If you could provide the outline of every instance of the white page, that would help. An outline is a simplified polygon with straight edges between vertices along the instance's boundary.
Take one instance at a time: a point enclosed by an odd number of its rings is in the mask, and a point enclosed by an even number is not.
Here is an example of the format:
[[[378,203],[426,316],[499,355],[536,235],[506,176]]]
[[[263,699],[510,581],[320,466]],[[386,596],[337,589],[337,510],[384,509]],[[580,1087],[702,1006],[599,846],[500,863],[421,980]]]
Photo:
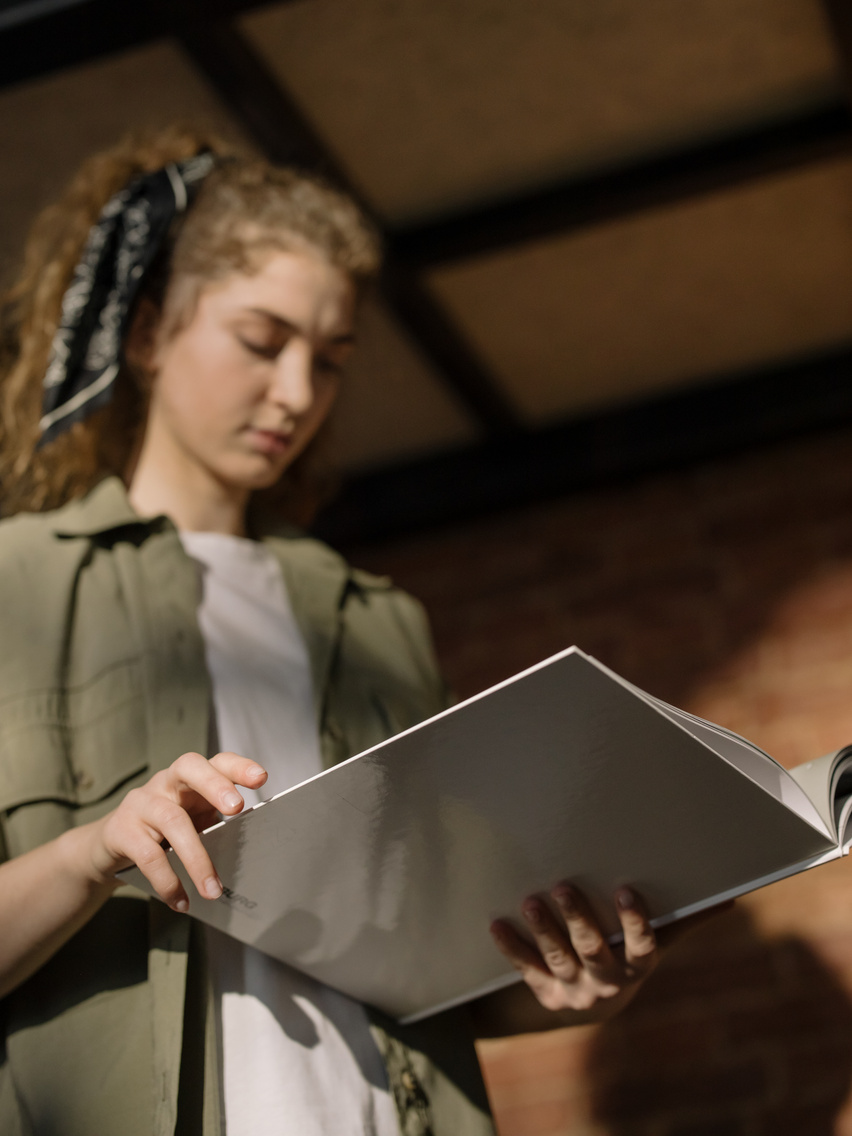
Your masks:
[[[792,809],[832,839],[836,839],[836,830],[831,818],[826,816],[822,807],[825,785],[813,784],[815,791],[813,798],[807,790],[816,779],[812,778],[806,786],[804,780],[788,770],[758,746],[731,730],[667,703],[631,684],[607,668],[603,668],[616,680],[709,746],[787,807]]]
[[[835,835],[836,841],[846,843],[845,832],[851,806],[849,796],[852,791],[852,784],[847,789],[845,783],[841,793],[840,780],[852,770],[852,751],[847,747],[793,768],[790,773],[806,794],[811,797]]]
[[[659,709],[698,739],[704,742],[787,807],[795,811],[809,823],[825,832],[826,836],[834,839],[833,825],[829,827],[821,810],[787,770],[762,750],[732,732],[650,697],[645,696]]]

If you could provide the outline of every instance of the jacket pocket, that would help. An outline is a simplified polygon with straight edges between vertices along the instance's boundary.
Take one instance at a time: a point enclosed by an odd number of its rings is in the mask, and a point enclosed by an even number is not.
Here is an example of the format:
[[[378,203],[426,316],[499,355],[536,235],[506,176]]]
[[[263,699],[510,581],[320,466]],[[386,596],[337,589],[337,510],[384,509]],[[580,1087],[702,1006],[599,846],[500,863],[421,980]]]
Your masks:
[[[6,812],[37,801],[51,801],[81,807],[108,800],[117,790],[146,769],[146,724],[140,665],[136,659],[112,666],[89,682],[68,689],[27,692],[0,703],[0,812]]]

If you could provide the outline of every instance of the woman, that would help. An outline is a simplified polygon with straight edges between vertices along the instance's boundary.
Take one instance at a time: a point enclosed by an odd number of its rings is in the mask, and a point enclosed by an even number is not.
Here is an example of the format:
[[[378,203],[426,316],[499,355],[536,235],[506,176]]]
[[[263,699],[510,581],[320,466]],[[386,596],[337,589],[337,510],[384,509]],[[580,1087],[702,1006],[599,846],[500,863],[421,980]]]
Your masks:
[[[473,1134],[493,1131],[463,1009],[405,1029],[183,916],[187,897],[165,858],[164,843],[175,848],[200,894],[215,900],[223,889],[196,831],[440,710],[444,698],[421,610],[386,582],[351,569],[333,552],[280,521],[312,497],[314,452],[354,343],[358,298],[378,267],[376,239],[352,202],[312,179],[226,154],[222,147],[187,130],[127,143],[88,162],[60,204],[43,216],[29,245],[24,273],[7,301],[0,476],[7,520],[0,529],[3,658],[0,664],[0,982],[6,1038],[0,1068],[0,1126],[4,1133],[210,1133]],[[561,1024],[560,1014],[617,1003],[655,960],[654,936],[629,890],[617,896],[627,950],[614,956],[575,890],[562,884],[552,894],[561,918],[537,898],[524,903],[529,942],[500,920],[492,928],[496,944],[522,972],[527,984],[473,1008],[487,1031]],[[116,883],[115,872],[136,862],[167,905],[149,903]]]

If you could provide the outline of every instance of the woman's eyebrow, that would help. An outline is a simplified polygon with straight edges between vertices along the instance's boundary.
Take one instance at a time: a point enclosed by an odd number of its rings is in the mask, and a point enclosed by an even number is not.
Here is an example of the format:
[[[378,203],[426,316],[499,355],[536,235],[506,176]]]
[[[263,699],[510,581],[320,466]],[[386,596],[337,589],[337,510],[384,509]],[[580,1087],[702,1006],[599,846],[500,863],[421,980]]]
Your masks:
[[[250,314],[266,319],[287,332],[299,332],[303,330],[296,324],[282,316],[268,310],[259,308],[249,308],[245,310]],[[327,342],[335,346],[346,346],[354,344],[356,340],[355,331],[348,331],[329,338]]]

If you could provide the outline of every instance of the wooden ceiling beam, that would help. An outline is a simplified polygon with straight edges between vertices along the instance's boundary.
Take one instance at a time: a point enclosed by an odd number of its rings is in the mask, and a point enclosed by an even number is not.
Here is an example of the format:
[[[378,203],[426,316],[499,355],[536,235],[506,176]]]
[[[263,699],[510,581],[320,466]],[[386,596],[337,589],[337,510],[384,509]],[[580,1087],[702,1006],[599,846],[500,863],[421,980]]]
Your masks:
[[[534,189],[500,202],[456,212],[450,216],[405,227],[389,234],[394,250],[405,263],[420,269],[433,268],[460,260],[493,253],[534,240],[550,238],[649,209],[674,204],[696,196],[727,189],[755,179],[852,152],[852,114],[844,100],[837,99],[815,108],[722,137],[704,140],[618,168]]]
[[[574,492],[621,483],[647,474],[690,465],[802,435],[852,425],[852,343],[795,362],[690,384],[638,402],[598,411],[528,432],[507,444],[489,442],[451,450],[351,477],[336,500],[320,515],[315,531],[338,546],[349,546],[457,523],[507,508],[520,507]]]
[[[849,98],[852,99],[852,6],[848,0],[822,0],[823,7],[839,59]]]
[[[297,104],[285,91],[242,31],[230,20],[206,20],[200,10],[196,18],[184,18],[176,34],[177,41],[196,69],[203,75],[246,134],[270,161],[312,170],[341,185],[347,185],[347,175],[317,134]],[[185,11],[189,6],[185,0],[183,4]]]
[[[251,44],[233,22],[199,19],[186,22],[178,33],[180,43],[248,135],[272,161],[292,163],[321,173],[352,193],[382,232],[382,223],[298,107]],[[399,323],[478,426],[488,434],[501,435],[521,430],[520,416],[447,313],[424,283],[388,249],[380,286],[385,303]]]
[[[0,7],[0,89],[69,67],[78,66],[104,56],[172,35],[183,18],[183,4],[178,0],[160,3],[148,0],[7,0]],[[209,19],[233,18],[246,12],[269,5],[270,0],[207,0],[205,10]]]

